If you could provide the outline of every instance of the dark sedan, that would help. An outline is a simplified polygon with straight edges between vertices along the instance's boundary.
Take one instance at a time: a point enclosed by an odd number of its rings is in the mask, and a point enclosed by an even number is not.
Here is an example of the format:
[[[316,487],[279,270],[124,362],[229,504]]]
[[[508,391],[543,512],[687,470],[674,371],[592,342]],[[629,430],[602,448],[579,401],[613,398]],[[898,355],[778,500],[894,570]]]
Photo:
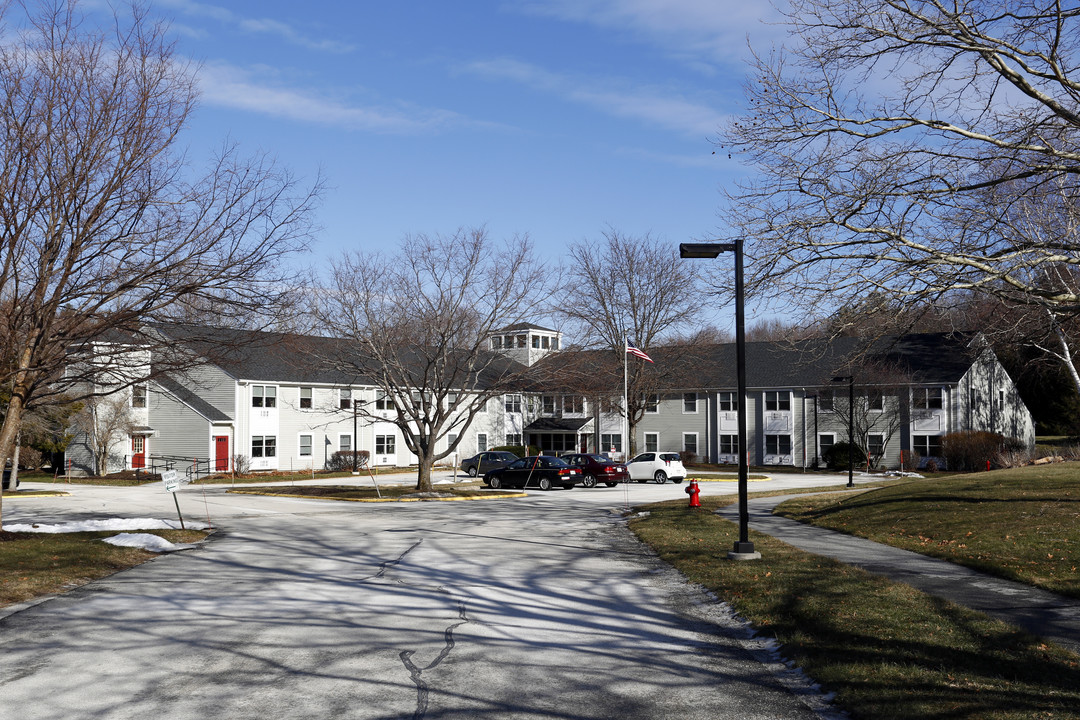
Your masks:
[[[613,487],[619,483],[629,482],[630,478],[626,465],[618,463],[598,454],[575,453],[562,456],[563,460],[572,466],[577,467],[582,474],[582,485],[587,488],[596,487],[598,483],[602,483],[609,487]]]
[[[503,468],[490,471],[483,478],[484,483],[495,489],[506,487],[536,487],[546,491],[555,486],[571,489],[582,480],[582,475],[578,469],[553,456],[528,456],[519,459]]]
[[[481,476],[492,470],[505,467],[519,458],[511,452],[501,451],[485,451],[463,460],[461,464],[461,470],[465,472],[471,477]]]

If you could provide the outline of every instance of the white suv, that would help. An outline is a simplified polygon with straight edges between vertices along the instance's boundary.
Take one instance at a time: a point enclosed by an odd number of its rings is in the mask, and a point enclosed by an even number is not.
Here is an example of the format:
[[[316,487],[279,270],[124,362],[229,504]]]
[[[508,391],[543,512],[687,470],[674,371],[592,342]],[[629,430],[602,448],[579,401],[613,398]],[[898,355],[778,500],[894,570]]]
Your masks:
[[[672,452],[644,452],[633,458],[627,465],[631,480],[644,483],[651,479],[661,484],[665,483],[670,479],[677,484],[682,482],[686,476],[686,471],[681,461],[679,454]]]

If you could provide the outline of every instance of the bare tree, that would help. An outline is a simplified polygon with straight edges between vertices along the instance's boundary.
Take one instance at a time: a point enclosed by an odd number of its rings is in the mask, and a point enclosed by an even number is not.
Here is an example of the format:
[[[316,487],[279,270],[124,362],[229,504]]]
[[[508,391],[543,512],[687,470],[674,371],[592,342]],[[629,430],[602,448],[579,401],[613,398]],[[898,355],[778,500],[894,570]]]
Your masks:
[[[74,420],[75,429],[85,437],[93,453],[95,464],[94,475],[101,476],[108,474],[110,465],[120,465],[116,448],[130,436],[135,424],[127,394],[92,397],[86,401]]]
[[[901,429],[908,403],[908,389],[912,380],[911,374],[900,367],[889,363],[866,361],[855,367],[850,366],[844,370],[852,373],[852,381],[819,392],[819,401],[831,411],[834,429],[843,429],[850,446],[860,449],[872,468],[879,465],[889,444]]]
[[[307,243],[311,207],[318,187],[303,188],[266,158],[243,159],[228,145],[200,172],[188,165],[177,142],[197,99],[194,70],[175,55],[162,27],[151,22],[137,3],[102,30],[90,27],[72,1],[44,0],[32,7],[3,1],[0,53],[0,296],[4,309],[0,329],[6,343],[0,379],[11,395],[0,433],[0,463],[10,456],[26,410],[64,397],[76,386],[94,387],[109,372],[129,383],[140,381],[124,357],[134,348],[162,348],[156,333],[146,331],[147,323],[174,316],[187,304],[214,308],[216,317],[226,319],[237,313],[250,318],[270,309],[294,287],[284,260]],[[167,366],[168,352],[158,355]]]
[[[1080,82],[1074,57],[1080,48],[1080,10],[1070,4],[981,0],[792,0],[789,11],[790,48],[757,57],[748,87],[749,111],[725,130],[721,142],[742,152],[761,174],[729,194],[729,219],[735,233],[747,240],[749,289],[811,311],[853,307],[870,293],[878,293],[877,311],[886,315],[894,302],[947,302],[956,291],[993,295],[1014,306],[1026,306],[1053,319],[1080,312],[1080,286],[1045,281],[1061,267],[1080,268],[1078,181],[1080,177]],[[1061,358],[1071,357],[1065,336],[1057,337]]]
[[[328,331],[352,343],[335,357],[316,357],[313,361],[333,364],[342,371],[378,388],[382,399],[357,409],[362,418],[381,419],[381,409],[389,409],[408,449],[418,457],[417,490],[430,492],[432,464],[455,451],[463,432],[492,399],[511,389],[519,390],[529,377],[529,368],[491,349],[491,337],[506,327],[535,319],[549,297],[547,269],[534,259],[528,238],[520,237],[500,244],[491,240],[484,229],[471,229],[444,236],[407,236],[395,253],[346,253],[334,261],[332,281],[318,296],[314,314]],[[438,452],[437,441],[454,433],[459,439]]]
[[[615,363],[604,373],[584,373],[583,378],[590,386],[583,388],[591,397],[603,393],[595,384],[598,379],[606,379],[608,397],[623,397],[622,374],[627,339],[644,352],[667,342],[674,348],[688,348],[693,340],[708,341],[707,333],[696,337],[687,332],[702,315],[702,299],[694,264],[679,260],[678,246],[660,241],[647,234],[638,238],[608,229],[599,241],[584,241],[571,244],[558,313],[583,341],[583,348],[607,349]],[[635,428],[674,367],[671,363],[653,366],[633,356],[628,365],[627,417],[632,445]]]

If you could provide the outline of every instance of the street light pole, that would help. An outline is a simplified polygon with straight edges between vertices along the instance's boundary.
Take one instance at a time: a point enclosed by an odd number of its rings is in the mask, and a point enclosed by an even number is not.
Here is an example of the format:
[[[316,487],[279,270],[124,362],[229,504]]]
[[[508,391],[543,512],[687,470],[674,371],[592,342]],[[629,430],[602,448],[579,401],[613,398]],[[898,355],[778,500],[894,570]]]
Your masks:
[[[758,559],[762,557],[748,537],[748,460],[746,406],[747,383],[746,378],[744,288],[743,282],[743,242],[741,237],[732,243],[680,243],[680,258],[704,258],[715,259],[722,252],[734,252],[735,277],[736,353],[738,405],[738,443],[739,453],[738,476],[739,517],[739,539],[728,554],[729,559],[742,560]]]
[[[853,477],[854,457],[853,452],[855,447],[854,438],[854,375],[848,376],[838,376],[833,378],[833,382],[840,382],[847,381],[849,384],[849,411],[848,434],[848,454],[849,456],[848,479],[847,488],[854,488]]]

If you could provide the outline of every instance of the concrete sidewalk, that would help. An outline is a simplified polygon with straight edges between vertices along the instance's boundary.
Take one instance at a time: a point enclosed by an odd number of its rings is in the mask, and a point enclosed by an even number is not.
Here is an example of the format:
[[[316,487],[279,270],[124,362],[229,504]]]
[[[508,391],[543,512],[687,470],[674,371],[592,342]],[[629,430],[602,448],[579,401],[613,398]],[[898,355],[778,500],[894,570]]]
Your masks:
[[[803,550],[840,561],[909,585],[927,593],[976,610],[1022,628],[1036,635],[1052,641],[1074,653],[1080,654],[1080,600],[1071,599],[1019,583],[990,576],[956,564],[773,515],[771,510],[780,503],[800,494],[751,499],[748,504],[750,527]],[[732,504],[718,511],[719,515],[738,523],[738,504]]]

